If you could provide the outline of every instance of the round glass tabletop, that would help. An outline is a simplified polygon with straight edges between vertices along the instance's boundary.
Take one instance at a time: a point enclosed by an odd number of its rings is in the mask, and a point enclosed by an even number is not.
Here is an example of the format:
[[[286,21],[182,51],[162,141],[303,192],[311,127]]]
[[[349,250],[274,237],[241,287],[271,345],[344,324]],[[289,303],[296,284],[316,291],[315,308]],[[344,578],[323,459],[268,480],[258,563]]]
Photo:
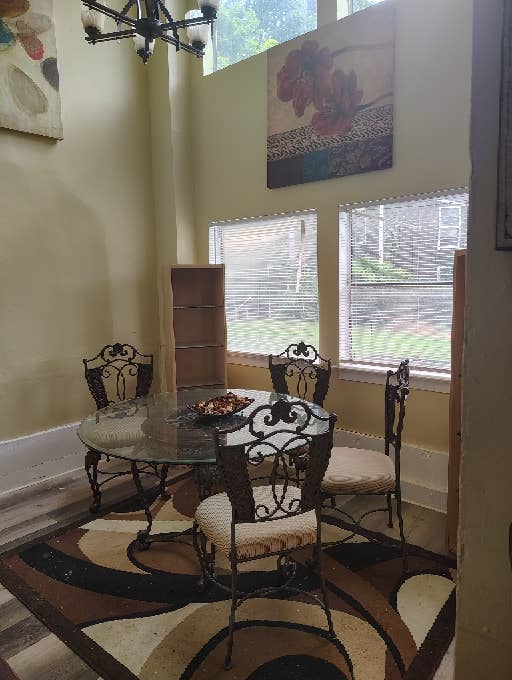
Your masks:
[[[126,460],[176,465],[215,464],[215,448],[213,432],[217,428],[231,428],[243,422],[243,418],[259,406],[272,404],[279,400],[297,401],[296,397],[262,391],[230,390],[236,394],[253,398],[254,402],[236,415],[212,419],[201,418],[188,408],[189,404],[228,393],[227,389],[201,388],[172,393],[162,393],[118,403],[98,411],[84,419],[78,430],[78,436],[85,446],[100,453]],[[309,430],[310,434],[320,434],[328,429],[328,420],[314,420]],[[308,402],[308,406],[318,417],[327,419],[329,414],[323,408]]]

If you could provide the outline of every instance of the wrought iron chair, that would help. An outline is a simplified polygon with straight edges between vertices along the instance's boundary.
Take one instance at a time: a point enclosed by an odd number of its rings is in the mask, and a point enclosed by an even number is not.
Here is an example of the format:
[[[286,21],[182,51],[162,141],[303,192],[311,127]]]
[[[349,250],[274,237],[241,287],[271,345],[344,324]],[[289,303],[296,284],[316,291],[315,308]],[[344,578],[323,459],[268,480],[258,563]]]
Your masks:
[[[153,378],[153,355],[143,355],[136,348],[129,344],[114,343],[106,346],[95,356],[89,359],[83,358],[86,382],[95,401],[97,409],[102,409],[129,398],[146,396],[150,390]],[[85,457],[85,468],[91,488],[93,500],[89,510],[93,513],[97,513],[101,506],[101,487],[106,483],[119,476],[131,474],[131,471],[121,472],[109,472],[97,469],[102,456],[101,452],[89,450]],[[164,467],[160,478],[161,494],[165,492],[165,481],[168,470]],[[120,432],[119,438],[128,437],[130,433]],[[100,483],[98,480],[98,475],[106,476]]]
[[[280,394],[289,395],[290,382],[294,384],[295,391],[300,399],[308,400],[322,407],[329,388],[331,371],[331,360],[321,357],[315,347],[301,341],[296,344],[290,344],[280,355],[269,355],[269,369],[274,391]],[[296,476],[298,482],[305,469],[306,457],[301,457],[297,459]],[[308,397],[312,391],[312,398]]]
[[[361,527],[362,519],[375,512],[388,512],[388,527],[393,528],[393,518],[392,495],[396,500],[404,571],[407,571],[407,546],[404,533],[401,492],[401,446],[407,398],[409,394],[409,360],[403,360],[396,371],[389,370],[386,377],[385,394],[385,452],[367,450],[344,447],[333,447],[329,464],[321,486],[324,498],[330,501],[330,507],[349,519],[350,523],[345,525],[352,533],[343,542],[351,539]],[[385,495],[387,500],[387,507],[368,511],[361,515],[357,520],[344,510],[336,505],[336,497],[342,495],[356,496],[361,495]],[[394,450],[394,463],[390,456],[391,446]]]
[[[331,360],[321,357],[316,348],[301,341],[296,344],[290,344],[280,355],[269,355],[269,368],[274,390],[279,394],[290,394],[289,389],[291,383],[296,381],[295,391],[300,399],[308,400],[322,407],[329,388],[331,369]],[[312,397],[307,396],[313,391]]]
[[[321,555],[321,533],[320,516],[322,499],[321,483],[328,465],[336,416],[321,417],[303,402],[279,400],[272,404],[261,406],[237,427],[227,430],[217,430],[215,436],[218,464],[227,491],[202,501],[196,511],[193,532],[194,542],[201,566],[203,579],[220,587],[231,594],[228,647],[225,662],[226,669],[231,668],[236,609],[248,598],[272,595],[281,590],[311,597],[325,612],[330,638],[335,637],[321,566],[321,556],[316,563],[319,569],[321,597],[292,586],[297,563],[289,557],[292,552],[309,546],[317,555]],[[268,556],[278,556],[278,573],[284,583],[246,593],[238,591],[238,564]],[[215,573],[215,556],[217,550],[231,561],[231,588],[220,582]],[[302,455],[306,444],[307,460],[304,483],[296,487],[294,474],[295,458]],[[270,460],[272,464],[269,476],[253,477],[248,470],[261,466],[267,472],[263,463]],[[208,541],[212,547],[208,553]]]

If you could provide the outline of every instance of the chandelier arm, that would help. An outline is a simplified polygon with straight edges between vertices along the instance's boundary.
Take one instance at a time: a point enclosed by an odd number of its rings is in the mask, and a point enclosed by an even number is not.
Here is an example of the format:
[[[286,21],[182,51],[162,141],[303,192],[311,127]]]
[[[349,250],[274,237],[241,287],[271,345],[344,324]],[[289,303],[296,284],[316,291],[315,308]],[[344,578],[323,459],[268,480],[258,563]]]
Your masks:
[[[174,27],[175,23],[172,16],[168,10],[165,5],[165,2],[162,2],[162,0],[158,0],[158,5],[160,8],[168,23],[164,25],[170,27],[168,28]]]
[[[203,25],[207,24],[207,25],[212,23],[212,19],[206,19],[203,17],[197,17],[199,18],[186,19],[174,22],[173,25],[178,29],[185,28],[192,25]],[[168,25],[162,25],[163,30],[169,30],[165,27]]]
[[[153,20],[159,22],[160,18],[159,5],[158,0],[145,0],[146,9],[146,13],[147,17]]]
[[[95,0],[82,0],[83,4],[85,5],[90,9],[96,10],[109,17],[113,19],[117,22],[121,22],[131,26],[135,26],[135,20],[120,13],[100,3]]]
[[[179,41],[179,45],[180,49],[197,56],[204,56],[204,52],[195,48],[190,44]],[[176,46],[176,41],[173,37],[169,36],[161,36],[161,39],[165,42]]]
[[[101,42],[105,42],[114,40],[118,40],[127,38],[132,37],[136,34],[136,30],[127,30],[123,31],[117,31],[110,33],[106,34],[102,34],[95,38],[90,37],[86,37],[86,42],[95,44]]]
[[[132,6],[136,5],[137,15],[137,20],[141,19],[142,13],[140,4],[140,0],[128,0],[128,1],[121,11],[121,16],[128,18],[128,13]],[[117,22],[117,31],[121,33],[122,22],[120,18]]]

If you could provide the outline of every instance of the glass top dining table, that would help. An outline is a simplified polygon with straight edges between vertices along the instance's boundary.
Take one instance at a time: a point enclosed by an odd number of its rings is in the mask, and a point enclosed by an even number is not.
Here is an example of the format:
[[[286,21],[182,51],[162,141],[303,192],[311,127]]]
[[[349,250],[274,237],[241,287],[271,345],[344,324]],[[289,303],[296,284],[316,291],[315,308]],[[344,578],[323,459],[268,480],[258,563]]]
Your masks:
[[[96,512],[96,503],[101,497],[97,466],[101,456],[126,460],[129,465],[140,506],[145,512],[147,527],[138,531],[136,539],[129,548],[147,550],[152,543],[179,540],[186,532],[151,533],[153,523],[151,495],[142,480],[149,475],[158,479],[161,499],[169,499],[167,474],[171,466],[186,466],[193,469],[199,498],[203,499],[223,489],[222,479],[216,464],[214,429],[236,429],[231,433],[223,435],[225,443],[239,445],[246,442],[239,438],[246,436],[245,427],[239,427],[247,416],[261,406],[270,406],[281,400],[296,402],[298,398],[271,392],[235,389],[230,391],[253,400],[246,408],[235,415],[216,418],[203,418],[188,408],[191,404],[228,393],[228,389],[210,388],[194,388],[172,393],[160,393],[116,403],[85,418],[79,426],[78,437],[89,450],[86,459],[86,469],[93,492],[94,501],[91,511]],[[329,413],[319,406],[306,402],[316,417],[307,422],[306,434],[323,434],[329,427]],[[280,429],[284,423],[277,423],[270,427],[275,437],[285,436]],[[268,415],[269,409],[262,409]],[[115,476],[128,473],[114,473]]]
[[[272,404],[279,400],[297,401],[296,397],[261,391],[234,389],[229,391],[255,400],[237,415],[214,418],[202,418],[188,408],[191,403],[226,394],[229,390],[216,388],[185,389],[177,393],[161,393],[117,403],[88,416],[79,426],[78,435],[85,446],[102,454],[131,461],[161,464],[194,466],[216,464],[214,433],[215,427],[224,429],[236,426],[250,413],[259,406]],[[328,428],[328,420],[315,420],[310,434],[320,434]],[[329,414],[323,408],[308,402],[310,408],[318,417],[327,419]]]

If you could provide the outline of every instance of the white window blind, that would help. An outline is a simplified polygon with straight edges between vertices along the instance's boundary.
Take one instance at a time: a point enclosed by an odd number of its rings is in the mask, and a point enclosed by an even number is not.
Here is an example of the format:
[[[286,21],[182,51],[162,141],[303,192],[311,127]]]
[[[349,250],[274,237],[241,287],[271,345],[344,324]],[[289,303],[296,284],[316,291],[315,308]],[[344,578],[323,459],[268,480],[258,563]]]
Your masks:
[[[409,358],[413,367],[444,371],[450,370],[453,271],[454,251],[466,247],[468,195],[464,192],[448,195],[444,194],[340,208],[340,361],[393,366],[404,358]]]
[[[224,263],[226,271],[226,309],[229,351],[260,354],[279,353],[291,343],[303,340],[318,347],[317,229],[315,212],[298,213],[210,224],[210,263]]]

